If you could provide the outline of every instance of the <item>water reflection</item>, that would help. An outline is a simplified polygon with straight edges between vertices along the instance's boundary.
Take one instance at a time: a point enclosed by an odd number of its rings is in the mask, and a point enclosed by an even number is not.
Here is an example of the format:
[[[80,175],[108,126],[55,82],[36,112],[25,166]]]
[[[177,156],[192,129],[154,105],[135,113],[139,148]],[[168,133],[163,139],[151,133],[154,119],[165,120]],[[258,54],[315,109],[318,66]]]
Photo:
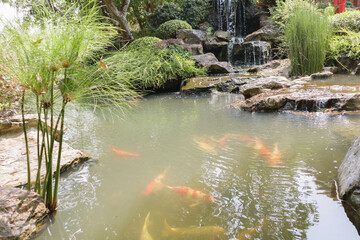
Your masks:
[[[89,111],[76,109],[68,114],[68,131],[66,138],[74,147],[85,149],[97,157],[98,161],[86,163],[82,168],[63,177],[60,192],[60,208],[55,221],[38,239],[140,239],[144,231],[156,235],[163,228],[175,239],[192,239],[175,235],[181,233],[201,234],[202,229],[226,230],[225,239],[237,239],[243,233],[251,234],[254,239],[320,239],[335,239],[341,234],[344,239],[356,239],[358,235],[336,198],[329,197],[333,180],[350,143],[348,139],[335,132],[341,126],[352,126],[358,121],[356,116],[322,117],[311,117],[288,114],[253,114],[232,109],[227,106],[239,96],[235,95],[217,95],[210,97],[188,97],[180,98],[174,95],[150,96],[122,120],[104,119]],[[276,165],[271,164],[268,153],[262,154],[255,141],[230,137],[221,143],[223,136],[241,136],[259,140],[269,153],[277,146],[282,160]],[[145,195],[147,187],[166,169],[168,169],[160,181],[164,187]],[[124,158],[113,153],[110,147],[140,154],[136,157]],[[195,190],[198,197],[202,193],[214,197],[217,201],[198,201],[197,197],[191,197]],[[199,147],[199,140],[211,146],[215,144],[215,151],[206,151]],[[334,225],[342,226],[340,232]],[[180,189],[189,192],[182,195]]]

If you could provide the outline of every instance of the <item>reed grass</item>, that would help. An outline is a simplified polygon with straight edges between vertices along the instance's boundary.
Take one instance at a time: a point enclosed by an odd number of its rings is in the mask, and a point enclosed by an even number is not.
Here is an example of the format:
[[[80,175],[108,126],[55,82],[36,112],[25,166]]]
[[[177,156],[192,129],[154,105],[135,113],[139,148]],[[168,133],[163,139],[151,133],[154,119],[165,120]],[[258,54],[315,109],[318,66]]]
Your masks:
[[[329,45],[329,40],[332,33],[332,29],[327,17],[316,9],[316,7],[305,1],[298,1],[297,6],[294,10],[285,26],[285,35],[289,48],[289,57],[291,61],[292,70],[292,74],[297,76],[300,75],[306,75],[321,71],[325,62],[326,52]]]

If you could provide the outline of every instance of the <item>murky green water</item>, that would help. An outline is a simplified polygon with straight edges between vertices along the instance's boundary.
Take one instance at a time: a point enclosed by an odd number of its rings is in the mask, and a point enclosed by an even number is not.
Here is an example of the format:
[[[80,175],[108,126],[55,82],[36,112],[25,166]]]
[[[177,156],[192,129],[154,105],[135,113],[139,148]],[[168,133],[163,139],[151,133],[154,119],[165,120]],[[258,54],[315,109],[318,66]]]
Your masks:
[[[212,231],[219,232],[225,229],[226,233],[223,239],[234,239],[247,229],[253,239],[358,239],[357,231],[347,217],[340,202],[331,192],[331,185],[355,133],[351,129],[355,129],[360,119],[356,116],[331,116],[321,115],[309,117],[290,114],[250,113],[232,109],[228,107],[239,96],[229,95],[179,98],[175,95],[149,96],[122,120],[101,118],[88,111],[72,110],[68,112],[68,130],[65,140],[77,148],[83,149],[98,157],[98,161],[90,161],[79,169],[64,176],[61,181],[59,210],[54,223],[40,235],[37,239],[123,239],[128,240],[168,239],[158,237],[160,230],[174,239],[211,239],[207,234]],[[188,196],[183,196],[170,187],[184,186],[211,195],[217,201],[206,201]],[[166,169],[166,174],[160,182],[169,187],[155,188],[152,194],[144,195],[145,187]],[[123,158],[111,151],[111,146],[140,156]],[[277,144],[281,158],[274,160],[272,153]],[[195,235],[187,238],[179,236],[185,231]],[[150,210],[148,225],[144,229],[144,221]],[[164,218],[173,229],[164,229]],[[145,234],[141,237],[142,232],[153,234],[152,238]]]

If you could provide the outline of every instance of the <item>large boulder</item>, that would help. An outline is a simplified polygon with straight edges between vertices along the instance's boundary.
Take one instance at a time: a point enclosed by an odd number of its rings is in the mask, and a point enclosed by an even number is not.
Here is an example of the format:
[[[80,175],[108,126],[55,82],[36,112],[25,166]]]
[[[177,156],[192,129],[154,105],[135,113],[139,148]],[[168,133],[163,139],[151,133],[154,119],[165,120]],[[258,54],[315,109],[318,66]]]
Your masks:
[[[4,188],[0,187],[0,239],[12,240],[13,239],[29,239],[33,235],[41,230],[46,222],[46,217],[49,212],[44,203],[44,200],[36,193],[16,188]]]
[[[184,49],[188,51],[191,55],[199,55],[203,54],[203,48],[202,44],[183,44]]]
[[[277,27],[273,25],[267,25],[250,34],[245,37],[245,41],[268,41],[274,43],[278,41],[279,31]]]
[[[207,53],[209,52],[214,54],[217,58],[218,60],[223,61],[227,61],[228,59],[228,47],[229,43],[224,41],[219,42],[213,41],[207,41],[203,44],[204,50],[204,52]]]
[[[232,63],[237,66],[246,66],[261,65],[266,63],[270,61],[271,57],[271,47],[270,43],[262,41],[252,41],[250,42],[234,43],[233,46],[231,60],[232,58]]]
[[[219,30],[215,32],[214,35],[216,40],[219,41],[230,41],[231,38],[231,34],[228,32]]]
[[[337,181],[338,182],[339,196],[342,199],[347,200],[351,203],[358,209],[360,209],[360,136],[354,140],[345,157],[338,170]]]
[[[286,59],[282,60],[276,60],[270,61],[270,62],[263,65],[253,67],[248,70],[248,71],[252,73],[256,73],[261,76],[264,77],[275,76],[279,76],[290,77],[291,69],[291,63],[289,59]]]
[[[227,62],[219,62],[215,55],[211,53],[207,53],[205,54],[193,56],[192,57],[197,63],[198,65],[202,67],[206,67],[209,69],[209,73],[228,73],[232,72],[232,65]]]
[[[207,38],[205,33],[203,31],[194,29],[178,29],[176,33],[176,37],[177,39],[181,39],[183,40],[185,44],[202,44],[206,39]]]

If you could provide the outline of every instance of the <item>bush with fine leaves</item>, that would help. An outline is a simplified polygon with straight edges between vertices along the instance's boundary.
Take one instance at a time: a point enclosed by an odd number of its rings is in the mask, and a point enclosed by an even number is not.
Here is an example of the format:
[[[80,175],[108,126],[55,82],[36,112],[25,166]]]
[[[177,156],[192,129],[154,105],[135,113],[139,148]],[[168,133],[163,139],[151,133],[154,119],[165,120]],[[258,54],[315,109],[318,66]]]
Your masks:
[[[191,25],[184,21],[180,20],[170,20],[160,25],[158,29],[156,31],[156,36],[162,39],[165,39],[176,38],[176,31],[179,29],[192,29]]]
[[[358,32],[360,32],[360,11],[347,11],[342,13],[334,15],[335,16],[330,17],[330,21],[336,30],[341,30],[343,29]]]
[[[148,37],[145,37],[139,38],[132,42],[126,49],[127,50],[137,50],[145,48],[152,48],[154,47],[156,43],[161,42],[162,40],[156,37],[146,36]]]

